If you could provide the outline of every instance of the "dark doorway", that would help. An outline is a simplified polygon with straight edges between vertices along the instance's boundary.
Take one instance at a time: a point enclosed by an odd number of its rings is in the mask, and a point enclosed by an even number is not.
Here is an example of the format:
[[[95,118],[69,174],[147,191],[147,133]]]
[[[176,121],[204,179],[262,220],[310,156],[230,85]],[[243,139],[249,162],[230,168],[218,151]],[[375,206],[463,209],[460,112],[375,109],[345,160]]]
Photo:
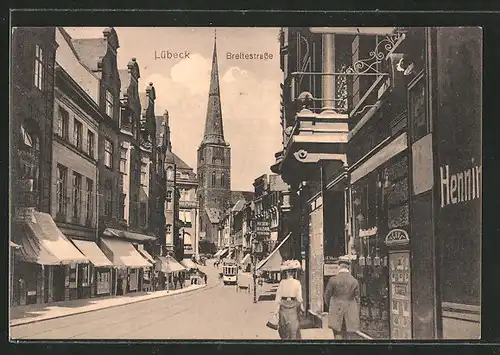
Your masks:
[[[54,295],[53,299],[55,302],[59,301],[63,301],[65,298],[65,266],[54,266],[53,277],[53,283],[54,281],[53,288]]]

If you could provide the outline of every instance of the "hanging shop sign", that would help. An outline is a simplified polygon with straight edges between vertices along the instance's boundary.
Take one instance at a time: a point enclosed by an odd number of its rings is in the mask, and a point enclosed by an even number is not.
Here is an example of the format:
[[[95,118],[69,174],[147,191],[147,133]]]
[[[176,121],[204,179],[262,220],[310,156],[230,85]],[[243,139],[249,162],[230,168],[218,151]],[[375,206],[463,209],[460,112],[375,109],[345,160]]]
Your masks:
[[[271,235],[270,227],[270,223],[267,221],[256,221],[256,234],[259,236],[266,236],[266,237]]]
[[[365,230],[361,229],[359,231],[359,236],[362,237],[366,237],[375,236],[377,233],[377,227],[373,227]]]
[[[402,245],[406,245],[410,243],[408,234],[405,230],[401,229],[392,229],[387,235],[385,239],[385,243],[387,246]]]

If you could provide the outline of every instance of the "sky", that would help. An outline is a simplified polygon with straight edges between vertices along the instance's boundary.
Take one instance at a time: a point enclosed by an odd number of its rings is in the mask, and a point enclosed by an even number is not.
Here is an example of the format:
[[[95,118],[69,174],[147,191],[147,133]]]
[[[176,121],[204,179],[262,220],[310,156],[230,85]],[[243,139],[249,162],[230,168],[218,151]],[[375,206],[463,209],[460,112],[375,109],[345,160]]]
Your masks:
[[[225,138],[231,147],[231,190],[253,191],[253,180],[263,174],[271,174],[270,167],[275,161],[274,154],[281,149],[280,102],[280,86],[282,75],[279,64],[279,53],[278,28],[217,28],[217,48],[223,124]],[[151,81],[156,89],[156,115],[161,115],[167,109],[169,113],[173,151],[196,171],[197,150],[203,136],[207,105],[214,38],[214,28],[116,27],[120,47],[118,51],[118,69],[124,69],[131,58],[135,57],[140,69],[139,85],[142,92]],[[77,28],[65,28],[73,38],[100,38],[104,28],[81,27]],[[266,59],[238,59],[234,54],[268,54]],[[161,58],[162,51],[169,53],[189,53],[189,58]]]

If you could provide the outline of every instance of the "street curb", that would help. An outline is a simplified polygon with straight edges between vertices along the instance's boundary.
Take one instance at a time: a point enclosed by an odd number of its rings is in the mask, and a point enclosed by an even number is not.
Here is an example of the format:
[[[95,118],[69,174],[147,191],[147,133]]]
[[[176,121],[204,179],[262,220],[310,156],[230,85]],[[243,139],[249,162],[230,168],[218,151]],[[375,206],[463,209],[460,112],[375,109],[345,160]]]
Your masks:
[[[67,314],[58,315],[53,317],[41,319],[35,319],[13,325],[9,323],[9,327],[15,327],[45,321],[56,319],[82,314],[113,308],[147,301],[180,294],[184,294],[188,293],[205,288],[207,286],[206,284],[194,289],[190,289],[184,292],[180,292],[175,294],[166,294],[162,296],[155,297],[147,299],[138,300],[134,300],[130,302],[122,304],[112,305],[104,307],[97,309],[86,310],[84,311]]]

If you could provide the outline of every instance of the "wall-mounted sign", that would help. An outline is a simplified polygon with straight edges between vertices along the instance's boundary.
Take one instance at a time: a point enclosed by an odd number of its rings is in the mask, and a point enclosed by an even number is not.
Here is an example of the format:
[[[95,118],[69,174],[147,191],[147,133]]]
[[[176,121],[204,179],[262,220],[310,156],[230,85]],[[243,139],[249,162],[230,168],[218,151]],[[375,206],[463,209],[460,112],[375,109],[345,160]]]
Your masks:
[[[481,192],[481,166],[477,166],[452,174],[453,170],[447,165],[440,167],[440,182],[441,208],[451,204],[455,204],[472,200],[479,199]]]
[[[385,239],[385,243],[387,246],[400,245],[405,245],[410,243],[408,234],[405,230],[401,229],[392,229],[387,235]]]
[[[25,222],[36,223],[36,218],[35,220],[34,213],[35,209],[32,207],[16,207],[15,212],[14,220],[16,221]]]
[[[366,237],[375,236],[377,233],[377,227],[373,227],[365,230],[361,229],[359,231],[359,236],[362,237]]]
[[[271,233],[270,228],[270,223],[267,221],[256,221],[256,225],[255,226],[257,235],[262,236],[270,236]]]

